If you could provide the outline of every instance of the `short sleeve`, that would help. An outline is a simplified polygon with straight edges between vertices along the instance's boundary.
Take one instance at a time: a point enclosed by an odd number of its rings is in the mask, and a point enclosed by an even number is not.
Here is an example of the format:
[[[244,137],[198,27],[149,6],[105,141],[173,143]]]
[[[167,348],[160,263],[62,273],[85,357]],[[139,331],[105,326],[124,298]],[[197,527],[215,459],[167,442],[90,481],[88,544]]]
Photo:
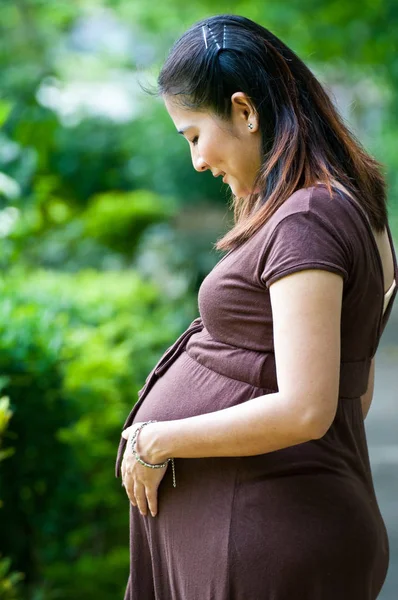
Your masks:
[[[351,259],[349,248],[340,228],[315,212],[308,210],[289,214],[279,221],[271,233],[262,264],[261,281],[268,287],[277,280],[291,273],[308,269],[320,269],[330,271],[341,275],[346,283],[349,276]]]

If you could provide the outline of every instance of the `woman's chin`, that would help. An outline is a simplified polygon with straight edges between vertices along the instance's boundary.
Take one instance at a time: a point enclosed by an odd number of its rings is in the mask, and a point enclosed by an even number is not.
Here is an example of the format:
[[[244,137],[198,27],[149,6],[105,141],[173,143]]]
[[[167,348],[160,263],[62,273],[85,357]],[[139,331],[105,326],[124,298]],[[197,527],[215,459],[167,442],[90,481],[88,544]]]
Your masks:
[[[230,179],[229,179],[227,183],[233,195],[237,198],[248,198],[250,195],[251,191],[247,189],[244,185],[240,185],[239,182],[235,182]]]
[[[237,185],[230,185],[231,190],[235,196],[241,198],[246,197],[249,195],[249,191],[244,187]]]

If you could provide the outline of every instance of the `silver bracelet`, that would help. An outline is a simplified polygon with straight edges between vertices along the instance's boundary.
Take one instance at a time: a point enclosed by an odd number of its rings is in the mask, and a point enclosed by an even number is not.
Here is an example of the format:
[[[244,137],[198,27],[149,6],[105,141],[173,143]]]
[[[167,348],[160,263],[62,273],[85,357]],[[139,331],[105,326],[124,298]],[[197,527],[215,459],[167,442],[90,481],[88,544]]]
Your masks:
[[[151,468],[165,468],[171,460],[172,465],[173,479],[173,487],[176,487],[175,471],[174,460],[173,458],[168,458],[165,462],[156,464],[151,464],[144,461],[138,454],[136,450],[136,444],[138,436],[139,431],[146,425],[150,423],[159,422],[155,420],[150,420],[141,424],[135,431],[131,439],[131,448],[134,455],[137,461],[144,466]]]

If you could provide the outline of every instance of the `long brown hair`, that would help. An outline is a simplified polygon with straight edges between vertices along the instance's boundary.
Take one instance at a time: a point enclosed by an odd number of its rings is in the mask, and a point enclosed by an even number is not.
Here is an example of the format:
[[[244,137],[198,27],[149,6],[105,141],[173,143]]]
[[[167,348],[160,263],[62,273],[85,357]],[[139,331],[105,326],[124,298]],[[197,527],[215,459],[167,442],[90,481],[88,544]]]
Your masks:
[[[231,95],[237,91],[242,91],[249,97],[259,116],[264,160],[252,189],[259,190],[244,198],[232,197],[234,225],[214,246],[220,250],[228,250],[238,245],[255,233],[296,190],[323,183],[332,195],[334,181],[353,195],[366,211],[375,230],[382,231],[387,223],[386,184],[381,164],[368,154],[344,122],[325,90],[309,69],[290,48],[264,27],[242,16],[223,14],[199,21],[183,34],[173,46],[159,74],[157,95],[177,96],[184,107],[212,112],[228,123],[231,117]],[[203,25],[207,30],[206,47],[203,32]]]

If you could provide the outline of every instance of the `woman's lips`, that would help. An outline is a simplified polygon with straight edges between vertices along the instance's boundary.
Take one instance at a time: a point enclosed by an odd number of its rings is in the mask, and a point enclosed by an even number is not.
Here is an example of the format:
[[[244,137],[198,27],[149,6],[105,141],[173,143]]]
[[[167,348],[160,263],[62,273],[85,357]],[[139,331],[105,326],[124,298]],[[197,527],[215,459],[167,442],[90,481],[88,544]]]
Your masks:
[[[226,183],[226,179],[227,175],[224,176],[222,181],[224,182],[222,183]]]

